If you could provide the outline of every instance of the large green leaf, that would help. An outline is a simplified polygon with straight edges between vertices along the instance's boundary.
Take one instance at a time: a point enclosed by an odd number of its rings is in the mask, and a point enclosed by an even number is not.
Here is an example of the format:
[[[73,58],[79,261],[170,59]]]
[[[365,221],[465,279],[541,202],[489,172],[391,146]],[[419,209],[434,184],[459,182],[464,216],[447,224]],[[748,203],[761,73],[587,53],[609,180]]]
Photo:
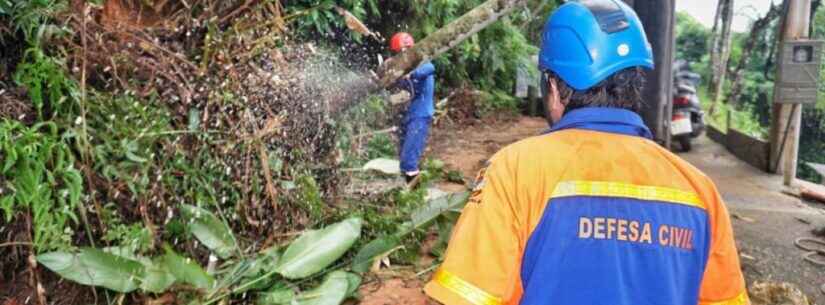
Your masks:
[[[386,236],[373,240],[361,248],[353,260],[352,267],[352,271],[363,273],[367,272],[373,264],[374,260],[380,257],[384,254],[399,246],[401,242],[399,238],[395,236]]]
[[[373,170],[380,172],[384,174],[392,175],[396,175],[400,174],[400,164],[398,160],[391,159],[385,158],[378,158],[369,161],[361,168],[365,171]]]
[[[446,195],[430,200],[423,206],[412,212],[411,219],[413,225],[418,228],[427,224],[434,220],[439,216],[446,212],[461,209],[466,203],[469,198],[470,192],[460,192]]]
[[[44,266],[66,279],[85,285],[98,286],[121,292],[130,292],[138,288],[139,278],[143,276],[144,268],[139,262],[91,248],[83,248],[77,253],[71,253],[58,251],[37,255],[37,261]]]
[[[220,257],[225,259],[231,256],[235,251],[237,246],[235,238],[229,227],[210,211],[191,205],[182,205],[181,210],[183,214],[187,219],[190,230],[196,238],[208,248],[213,251]]]
[[[259,290],[264,289],[272,285],[272,276],[262,279],[258,279],[267,274],[278,266],[279,258],[280,260],[278,249],[277,247],[270,247],[259,252],[258,256],[247,260],[248,267],[236,282],[242,283],[236,287],[243,287],[243,289],[238,289],[232,292],[237,293],[242,293],[251,290]],[[255,281],[255,283],[248,285],[246,284]]]
[[[360,236],[362,222],[361,218],[351,218],[319,230],[313,230],[304,233],[289,246],[281,258],[277,271],[286,278],[293,279],[304,278],[324,269],[344,254]]]
[[[166,291],[170,286],[174,284],[176,280],[175,276],[171,272],[171,270],[167,270],[162,263],[160,259],[159,259],[154,262],[148,263],[144,263],[145,268],[145,272],[140,285],[141,290],[156,293],[161,293]]]
[[[166,252],[159,260],[160,266],[171,273],[175,277],[176,281],[189,284],[197,288],[207,289],[213,287],[214,279],[202,269],[200,265],[192,259],[183,257],[176,253],[169,246],[165,246]]]
[[[348,278],[347,272],[339,271],[331,272],[320,286],[312,290],[303,293],[296,298],[298,305],[340,305],[346,297],[349,290],[350,282]]]
[[[161,293],[166,291],[175,281],[175,277],[160,264],[159,258],[154,261],[148,258],[142,256],[136,255],[134,246],[116,246],[114,247],[106,247],[102,249],[106,253],[132,260],[139,262],[143,265],[144,271],[139,281],[140,283],[139,288],[144,291],[156,293]]]
[[[410,221],[406,222],[400,226],[399,230],[395,235],[399,237],[406,235],[416,229],[420,229],[430,224],[438,217],[447,212],[460,210],[466,203],[469,198],[470,194],[469,192],[460,192],[443,196],[429,201],[423,206],[417,209],[411,214]]]
[[[362,282],[362,277],[356,274],[347,272],[346,277],[348,282],[348,286],[346,296],[346,298],[354,297],[356,294],[358,289]]]
[[[409,221],[399,225],[397,232],[390,236],[384,236],[370,242],[361,248],[354,258],[352,265],[352,270],[359,273],[367,272],[375,260],[395,248],[401,244],[401,238],[410,233],[414,230],[423,228],[430,224],[440,216],[450,212],[460,210],[466,203],[469,198],[469,192],[460,192],[442,196],[429,201],[424,205],[413,211]]]
[[[257,305],[267,305],[290,304],[295,298],[295,292],[291,288],[281,285],[280,285],[268,291],[260,294],[257,299],[256,302]]]
[[[336,305],[340,304],[347,298],[354,295],[361,282],[361,277],[352,273],[341,271],[335,271],[327,275],[324,281],[319,287],[296,296],[294,291],[290,288],[283,285],[279,285],[268,291],[260,294],[256,302],[257,305]]]

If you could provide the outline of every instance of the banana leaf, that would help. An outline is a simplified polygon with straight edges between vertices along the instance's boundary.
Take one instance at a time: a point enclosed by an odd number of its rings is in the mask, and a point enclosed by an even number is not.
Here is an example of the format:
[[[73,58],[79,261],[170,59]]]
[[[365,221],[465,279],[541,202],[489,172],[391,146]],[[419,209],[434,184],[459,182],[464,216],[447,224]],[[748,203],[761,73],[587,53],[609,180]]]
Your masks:
[[[107,253],[101,250],[93,248],[83,248],[77,253],[73,253],[58,251],[38,255],[36,259],[39,263],[66,279],[85,285],[102,287],[124,293],[133,291],[139,287],[139,280],[145,271],[142,263],[119,256]]]
[[[189,205],[181,205],[181,211],[184,217],[188,218],[189,228],[193,235],[205,246],[214,252],[220,257],[224,259],[231,257],[236,251],[237,247],[236,240],[228,225],[227,225],[211,212],[195,206]]]
[[[350,273],[342,271],[334,271],[327,275],[322,284],[314,289],[304,292],[296,296],[294,291],[288,287],[281,285],[267,292],[260,294],[256,302],[257,305],[339,305],[348,297],[354,294],[361,282],[360,276]]]
[[[361,218],[351,218],[319,230],[314,230],[306,232],[289,245],[281,258],[277,271],[284,277],[290,279],[299,279],[307,277],[320,271],[327,267],[343,255],[354,243],[360,237],[362,222]]]
[[[202,267],[195,261],[189,258],[186,258],[176,253],[169,246],[165,246],[166,253],[160,258],[160,266],[169,271],[175,278],[177,282],[189,284],[196,288],[207,289],[213,287],[214,279],[204,271]]]

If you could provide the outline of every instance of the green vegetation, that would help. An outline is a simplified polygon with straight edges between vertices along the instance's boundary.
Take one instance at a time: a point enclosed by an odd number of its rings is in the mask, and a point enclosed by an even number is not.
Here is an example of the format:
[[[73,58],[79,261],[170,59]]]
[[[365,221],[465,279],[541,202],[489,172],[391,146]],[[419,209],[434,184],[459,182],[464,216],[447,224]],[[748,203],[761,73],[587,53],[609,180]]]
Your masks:
[[[710,39],[710,31],[704,27],[701,23],[685,12],[677,12],[676,15],[676,51],[675,58],[685,60],[692,64],[694,69],[701,70],[705,68],[698,68],[696,65],[708,60],[708,42]]]
[[[406,189],[398,178],[359,170],[369,159],[397,157],[396,143],[389,129],[398,116],[382,95],[371,96],[333,121],[317,104],[321,95],[345,88],[323,91],[316,84],[289,73],[315,68],[322,72],[305,73],[322,87],[331,86],[329,75],[359,75],[351,69],[370,67],[378,53],[387,58],[384,43],[348,30],[335,7],[343,7],[384,37],[403,29],[420,39],[483,1],[438,0],[424,4],[377,0],[259,2],[228,18],[208,14],[231,13],[241,1],[198,1],[186,5],[153,7],[168,1],[131,1],[144,14],[157,13],[176,28],[121,29],[104,23],[111,17],[103,7],[108,1],[79,2],[78,7],[89,4],[89,21],[66,0],[0,1],[0,41],[14,56],[0,62],[9,74],[0,74],[0,95],[11,92],[32,107],[31,122],[21,122],[17,113],[0,113],[0,231],[14,238],[0,248],[0,254],[25,253],[2,265],[3,280],[29,278],[19,274],[53,272],[72,283],[100,288],[106,297],[81,301],[116,304],[129,292],[149,298],[173,291],[181,303],[337,304],[354,296],[363,274],[388,257],[395,264],[416,264],[424,238],[435,234],[439,240],[431,252],[440,256],[466,193],[432,199],[427,188],[444,179],[464,183],[460,173],[446,170],[439,160],[426,159],[418,188]],[[436,60],[439,97],[458,89],[480,90],[479,113],[521,107],[511,95],[517,69],[531,70],[537,32],[552,4],[531,0],[529,7],[499,21]],[[389,185],[365,194],[350,191],[362,182]],[[26,254],[36,257],[40,268],[32,271]],[[69,285],[60,287],[85,293],[91,290]],[[59,297],[62,288],[47,293]],[[56,277],[38,277],[47,282]]]
[[[0,208],[4,223],[8,223],[25,211],[32,219],[33,235],[32,242],[36,251],[44,251],[54,249],[64,249],[71,246],[72,226],[80,224],[78,214],[82,214],[81,198],[84,194],[82,175],[74,165],[74,157],[69,147],[62,140],[54,123],[40,123],[29,128],[13,121],[4,121],[0,126],[0,181],[5,182],[0,187]]]
[[[766,29],[766,34],[757,42],[744,71],[742,95],[738,101],[722,101],[717,106],[717,110],[712,118],[708,118],[712,125],[725,129],[731,127],[756,137],[767,138],[770,122],[775,72],[775,64],[771,58],[774,54],[777,26],[775,21]],[[821,91],[816,106],[805,107],[803,112],[800,148],[799,178],[816,182],[820,181],[820,177],[811,169],[806,166],[805,162],[825,163],[825,156],[821,153],[825,148],[825,94]],[[688,60],[693,70],[703,76],[707,82],[708,69],[707,42],[711,30],[704,27],[687,14],[679,13],[677,17],[677,30],[676,57]],[[741,59],[742,50],[749,33],[734,33],[728,70],[732,70]],[[825,9],[820,5],[813,21],[813,37],[819,39],[825,38]],[[705,107],[711,104],[705,88],[700,88],[700,97]],[[725,89],[725,97],[730,88],[731,77],[729,75]],[[821,79],[825,82],[825,65],[821,73]],[[726,126],[728,115],[731,119],[730,126]]]
[[[537,73],[532,57],[537,51],[536,42],[547,14],[555,8],[555,2],[530,0],[527,9],[516,12],[491,25],[440,57],[434,60],[438,79],[437,94],[446,95],[450,88],[471,85],[486,93],[482,107],[486,110],[505,109],[515,110],[519,107],[518,100],[512,97],[517,71],[522,69],[531,73]],[[480,0],[470,0],[466,1],[448,0],[427,1],[422,3],[373,0],[359,0],[337,1],[326,0],[322,1],[298,1],[286,9],[290,12],[299,15],[297,25],[305,33],[329,35],[336,38],[330,43],[360,48],[355,43],[377,43],[355,32],[349,32],[343,37],[337,36],[344,23],[330,7],[341,6],[366,23],[369,28],[388,37],[398,31],[408,31],[417,39],[421,39],[452,21],[484,1]],[[385,56],[392,55],[385,52]]]

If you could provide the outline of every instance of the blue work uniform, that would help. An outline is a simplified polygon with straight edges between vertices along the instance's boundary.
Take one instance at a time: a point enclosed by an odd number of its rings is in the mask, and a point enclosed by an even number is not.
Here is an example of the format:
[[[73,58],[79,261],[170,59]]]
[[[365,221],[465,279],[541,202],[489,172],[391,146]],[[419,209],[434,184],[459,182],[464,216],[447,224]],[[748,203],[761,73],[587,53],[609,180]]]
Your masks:
[[[401,126],[400,169],[404,173],[415,172],[419,170],[419,161],[426,147],[430,127],[432,123],[432,119],[435,111],[434,106],[435,68],[431,62],[425,62],[412,72],[407,79],[402,80],[399,85],[405,90],[409,91],[411,95],[411,100]]]

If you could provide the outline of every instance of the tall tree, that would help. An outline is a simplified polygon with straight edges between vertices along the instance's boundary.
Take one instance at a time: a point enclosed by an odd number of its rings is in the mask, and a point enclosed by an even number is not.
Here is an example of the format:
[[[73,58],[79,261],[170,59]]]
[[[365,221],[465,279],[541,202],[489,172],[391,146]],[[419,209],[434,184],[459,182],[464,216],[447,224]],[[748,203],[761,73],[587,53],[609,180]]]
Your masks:
[[[710,90],[712,102],[709,112],[712,116],[716,105],[721,96],[727,70],[727,66],[730,55],[731,33],[731,25],[733,17],[733,10],[734,0],[719,0],[717,7],[716,19],[714,22],[714,32],[711,41],[711,65]]]
[[[742,83],[744,76],[745,68],[749,63],[756,46],[761,39],[763,35],[773,21],[778,18],[781,12],[781,7],[772,4],[768,12],[763,16],[755,20],[752,24],[748,38],[746,40],[738,64],[731,74],[733,75],[731,89],[730,93],[727,95],[726,102],[737,105],[742,92]]]
[[[696,63],[701,62],[704,56],[708,54],[708,41],[710,37],[710,30],[705,27],[697,20],[685,12],[676,12],[676,16],[675,32],[676,30],[675,58],[685,60],[689,63]]]

